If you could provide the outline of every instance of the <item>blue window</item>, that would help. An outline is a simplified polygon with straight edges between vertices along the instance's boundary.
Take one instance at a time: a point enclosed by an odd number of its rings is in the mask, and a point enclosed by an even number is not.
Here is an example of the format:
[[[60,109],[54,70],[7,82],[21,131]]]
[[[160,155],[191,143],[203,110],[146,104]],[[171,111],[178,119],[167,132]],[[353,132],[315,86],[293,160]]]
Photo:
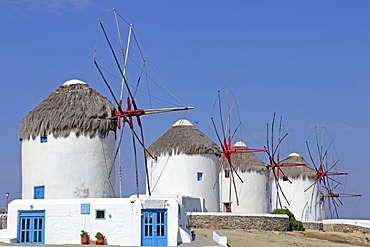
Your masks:
[[[197,181],[203,181],[203,172],[197,172]]]
[[[43,186],[35,186],[34,189],[34,199],[44,199],[45,187]]]
[[[19,211],[18,217],[18,221],[17,242],[20,243],[43,244],[45,240],[44,238],[45,234],[44,235],[45,227],[45,211]]]
[[[141,218],[141,246],[167,246],[167,210],[163,209],[146,209],[142,211]]]
[[[40,139],[41,144],[42,143],[46,143],[47,141],[47,136],[41,136]]]
[[[96,209],[95,213],[96,212],[95,216],[96,215],[95,219],[100,220],[105,220],[105,210],[103,209]]]
[[[82,203],[81,206],[81,214],[90,214],[90,204],[88,203]]]

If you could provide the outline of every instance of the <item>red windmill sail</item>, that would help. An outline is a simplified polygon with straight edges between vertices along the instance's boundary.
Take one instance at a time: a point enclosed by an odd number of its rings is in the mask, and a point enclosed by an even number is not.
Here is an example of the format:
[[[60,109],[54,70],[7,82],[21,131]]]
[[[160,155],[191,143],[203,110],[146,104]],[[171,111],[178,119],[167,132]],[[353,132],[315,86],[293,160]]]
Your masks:
[[[226,98],[228,99],[232,98],[232,103],[226,102],[223,106],[221,100],[221,90],[218,91],[218,107],[220,123],[222,130],[222,138],[221,138],[215,122],[213,117],[210,117],[221,148],[221,157],[220,172],[223,168],[225,163],[225,159],[227,160],[228,168],[228,172],[230,172],[231,176],[229,191],[229,202],[231,202],[231,198],[232,188],[233,186],[237,204],[239,207],[239,201],[238,194],[235,182],[234,173],[242,183],[244,182],[234,167],[233,162],[232,156],[235,154],[250,153],[261,152],[265,152],[265,149],[242,147],[233,147],[232,142],[235,135],[238,131],[241,125],[241,122],[238,116],[236,122],[233,122],[232,121],[232,114],[233,110],[238,110],[237,105],[237,100],[235,96],[230,92],[228,87],[223,88],[223,93],[225,90]],[[223,116],[222,106],[226,107],[227,115],[226,120],[224,123],[225,116]],[[237,126],[231,134],[231,126],[233,123]]]
[[[282,169],[284,167],[304,166],[304,164],[298,163],[282,163],[280,160],[280,148],[283,141],[289,133],[285,133],[282,137],[282,117],[280,117],[279,127],[278,131],[277,140],[276,139],[276,134],[274,134],[275,122],[276,114],[274,112],[271,127],[271,133],[269,136],[269,124],[267,124],[267,143],[265,147],[269,160],[269,164],[266,164],[266,168],[271,172],[274,178],[274,182],[276,187],[276,198],[277,198],[275,207],[278,208],[278,207],[283,208],[281,200],[280,195],[281,194],[288,205],[291,206],[280,184],[280,172],[283,176],[283,180],[292,183],[292,181],[286,175]],[[273,143],[277,143],[276,147]]]

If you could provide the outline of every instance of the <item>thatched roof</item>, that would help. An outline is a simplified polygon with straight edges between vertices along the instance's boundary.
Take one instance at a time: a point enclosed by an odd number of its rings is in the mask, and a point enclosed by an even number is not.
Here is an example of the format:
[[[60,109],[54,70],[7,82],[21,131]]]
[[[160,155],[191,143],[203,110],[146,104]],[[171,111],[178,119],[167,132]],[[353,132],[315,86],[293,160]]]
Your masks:
[[[108,119],[114,114],[115,108],[109,100],[83,82],[76,80],[72,80],[65,83],[50,95],[31,111],[21,120],[19,134],[20,140],[34,139],[38,136],[50,135],[52,134],[55,138],[60,137],[68,137],[73,129],[77,137],[81,135],[92,137],[98,132],[100,138],[105,138],[110,130],[116,131],[116,122]]]
[[[301,175],[305,178],[314,178],[316,173],[314,169],[308,164],[304,158],[299,155],[295,153],[292,153],[285,159],[280,163],[287,164],[287,163],[292,164],[304,164],[304,166],[297,166],[283,167],[281,168],[282,170],[288,178],[290,178],[294,179],[300,177]]]
[[[156,141],[148,147],[148,152],[154,156],[171,155],[185,154],[189,155],[206,154],[213,154],[219,157],[220,153],[218,146],[199,130],[192,125],[189,121],[183,119],[178,121],[166,132]]]
[[[240,170],[242,172],[248,172],[252,171],[259,172],[264,171],[268,174],[268,170],[266,167],[264,162],[254,153],[235,153],[233,154],[232,155],[232,163],[235,168]],[[233,147],[245,148],[247,147],[244,142],[238,141]],[[225,157],[224,163],[224,167],[228,169],[228,162],[226,158]]]

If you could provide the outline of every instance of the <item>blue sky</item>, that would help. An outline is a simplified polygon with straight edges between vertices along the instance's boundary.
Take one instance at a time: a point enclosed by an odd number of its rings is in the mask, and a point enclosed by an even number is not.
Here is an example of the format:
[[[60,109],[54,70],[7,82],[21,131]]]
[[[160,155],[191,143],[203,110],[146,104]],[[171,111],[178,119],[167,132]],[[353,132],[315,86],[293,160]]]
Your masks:
[[[82,79],[109,98],[109,93],[94,71],[93,58],[99,20],[115,7],[123,17],[133,23],[138,38],[145,54],[174,94],[187,105],[196,107],[185,116],[216,142],[210,120],[217,91],[227,85],[237,98],[241,117],[246,132],[244,136],[248,145],[261,147],[265,145],[266,123],[270,121],[274,112],[282,115],[289,137],[282,149],[283,156],[295,151],[309,160],[305,144],[313,126],[318,125],[326,128],[334,140],[341,167],[350,173],[348,180],[352,192],[363,193],[361,200],[345,200],[345,205],[339,209],[343,217],[369,218],[370,193],[368,189],[369,162],[366,155],[370,146],[370,116],[368,112],[370,84],[370,1],[353,1],[226,1],[196,0],[182,1],[92,1],[88,0],[72,1],[59,1],[1,0],[0,70],[3,88],[0,92],[0,128],[2,136],[0,155],[0,205],[5,205],[5,192],[9,190],[12,199],[21,197],[21,146],[18,137],[19,123],[22,118],[65,81],[72,78]],[[152,121],[146,120],[146,140],[148,145],[166,131],[184,113],[176,113],[156,118]],[[128,176],[125,194],[133,193],[132,182]]]

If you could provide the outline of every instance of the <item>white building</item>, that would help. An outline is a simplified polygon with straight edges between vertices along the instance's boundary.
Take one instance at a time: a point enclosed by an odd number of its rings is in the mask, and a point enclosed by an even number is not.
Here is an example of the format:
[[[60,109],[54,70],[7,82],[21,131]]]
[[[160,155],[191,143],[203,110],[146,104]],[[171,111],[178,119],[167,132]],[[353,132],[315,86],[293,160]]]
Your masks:
[[[149,152],[154,158],[147,156],[149,176],[149,183],[152,195],[185,195],[191,197],[198,197],[204,202],[204,206],[200,211],[216,212],[220,212],[219,201],[219,183],[218,179],[219,169],[219,160],[220,152],[217,145],[185,119],[178,121],[164,134],[148,148]],[[197,211],[197,207],[186,207],[188,211]]]
[[[304,166],[289,166],[281,168],[284,173],[292,183],[291,183],[285,178],[281,172],[279,174],[279,183],[283,192],[285,195],[290,205],[285,200],[280,190],[277,190],[275,181],[273,175],[271,176],[272,182],[272,197],[271,204],[272,210],[279,208],[287,208],[292,212],[297,220],[304,221],[322,221],[322,203],[320,199],[320,192],[316,185],[309,188],[315,181],[315,170],[309,166],[305,159],[298,154],[293,153],[280,163],[285,164],[301,164]]]
[[[78,80],[71,80],[66,82],[31,111],[22,119],[19,133],[19,137],[22,142],[22,199],[36,199],[43,198],[47,199],[96,198],[114,197],[115,176],[113,160],[115,141],[115,123],[109,119],[114,111],[114,107],[107,99],[83,82]]]
[[[222,203],[221,207],[223,212],[247,213],[249,214],[268,213],[269,187],[269,173],[264,163],[253,153],[234,153],[232,156],[232,163],[237,173],[236,175],[234,172],[234,180],[237,192],[239,203],[238,205],[231,172],[227,159],[224,160],[223,168],[220,174],[221,184],[221,199]],[[238,141],[232,148],[247,148],[244,142]],[[237,175],[238,174],[242,180],[241,182]]]
[[[191,233],[187,227],[187,217],[183,206],[176,199],[150,198],[143,199],[131,198],[110,198],[64,199],[26,200],[14,200],[9,205],[8,229],[0,231],[0,240],[14,243],[55,244],[81,244],[80,230],[88,231],[91,241],[96,240],[95,234],[100,231],[105,237],[105,244],[127,246],[177,246],[180,242],[191,242]]]

